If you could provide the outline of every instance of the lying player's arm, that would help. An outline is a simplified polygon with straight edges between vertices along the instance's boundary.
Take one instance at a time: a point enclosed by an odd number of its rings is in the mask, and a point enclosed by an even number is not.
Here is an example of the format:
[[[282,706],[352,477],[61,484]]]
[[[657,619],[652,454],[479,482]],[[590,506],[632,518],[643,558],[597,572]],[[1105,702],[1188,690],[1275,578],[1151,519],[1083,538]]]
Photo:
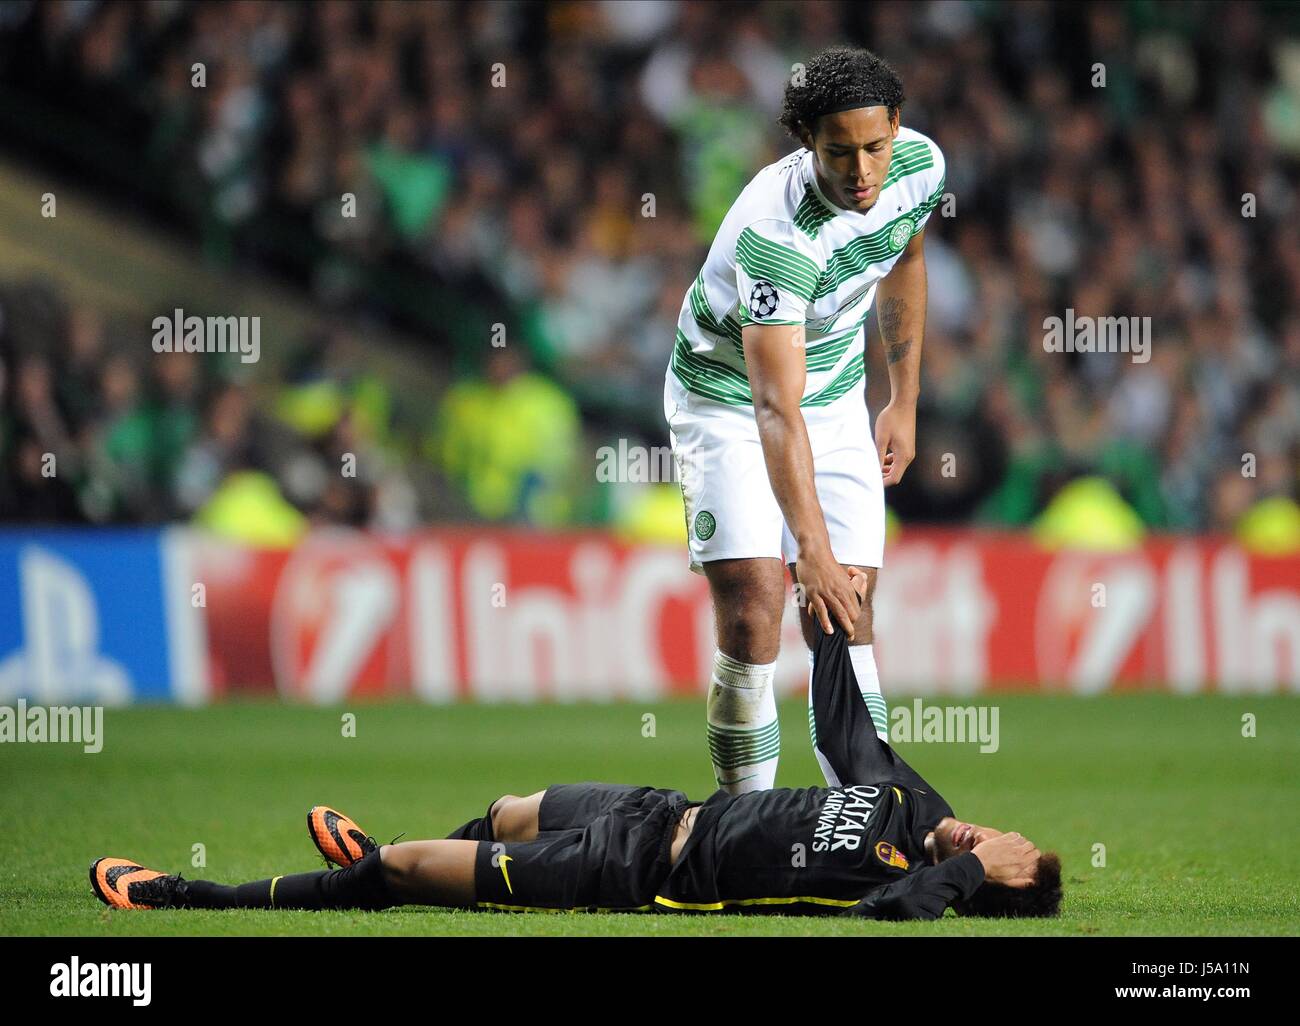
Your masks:
[[[786,522],[798,545],[797,574],[808,608],[827,633],[831,633],[831,616],[840,623],[851,639],[860,601],[846,574],[833,557],[824,517],[815,489],[812,452],[800,406],[806,380],[805,350],[801,325],[746,325],[741,333],[758,431],[771,487]]]
[[[968,899],[985,880],[1011,887],[1024,887],[1033,883],[1040,852],[1033,844],[1017,832],[996,835],[980,842],[971,851],[945,860],[937,865],[923,867],[905,877],[876,889],[843,913],[867,918],[895,920],[939,918],[951,903]]]
[[[889,273],[878,285],[875,302],[891,388],[891,401],[877,417],[875,438],[885,485],[897,484],[915,455],[916,409],[920,388],[920,367],[927,301],[927,279],[923,247],[924,230],[913,236]]]
[[[946,908],[955,902],[969,898],[985,879],[985,869],[973,851],[946,860],[937,865],[922,867],[896,881],[877,888],[842,914],[881,920],[936,919],[942,916]]]

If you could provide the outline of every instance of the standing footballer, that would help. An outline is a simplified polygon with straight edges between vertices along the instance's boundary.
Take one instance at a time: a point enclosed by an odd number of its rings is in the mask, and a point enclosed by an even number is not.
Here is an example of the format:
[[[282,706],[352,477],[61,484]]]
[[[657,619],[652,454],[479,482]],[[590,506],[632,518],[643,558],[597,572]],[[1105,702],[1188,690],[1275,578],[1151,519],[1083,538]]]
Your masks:
[[[851,639],[851,660],[865,700],[883,739],[888,720],[872,652],[872,596],[885,542],[883,487],[899,482],[915,451],[915,419],[927,294],[923,230],[944,189],[944,158],[932,140],[900,125],[902,82],[886,63],[866,50],[834,47],[821,52],[791,77],[779,121],[802,147],[758,172],[731,207],[682,306],[665,388],[665,406],[686,509],[691,568],[708,578],[719,636],[706,712],[708,740],[718,785],[733,794],[773,787],[781,742],[772,685],[785,597],[782,565],[787,563],[800,595],[802,629],[812,655],[816,633],[840,622]],[[876,418],[874,440],[865,403],[865,322],[874,299],[886,352],[892,399]],[[861,567],[868,577],[864,599],[850,586],[848,567]]]

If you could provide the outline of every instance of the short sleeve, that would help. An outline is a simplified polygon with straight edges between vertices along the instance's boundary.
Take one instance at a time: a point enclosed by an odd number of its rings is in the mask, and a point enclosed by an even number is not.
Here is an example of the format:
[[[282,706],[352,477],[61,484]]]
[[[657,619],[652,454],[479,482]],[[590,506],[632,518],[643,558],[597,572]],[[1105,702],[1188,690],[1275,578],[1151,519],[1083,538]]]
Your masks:
[[[736,241],[736,274],[740,324],[803,324],[822,269],[814,257],[798,247],[793,225],[779,220],[764,220],[744,228]]]
[[[917,208],[917,214],[915,232],[922,230],[928,221],[930,215],[941,201],[946,183],[946,164],[942,153],[937,145],[928,140],[933,164],[926,172],[928,191]]]

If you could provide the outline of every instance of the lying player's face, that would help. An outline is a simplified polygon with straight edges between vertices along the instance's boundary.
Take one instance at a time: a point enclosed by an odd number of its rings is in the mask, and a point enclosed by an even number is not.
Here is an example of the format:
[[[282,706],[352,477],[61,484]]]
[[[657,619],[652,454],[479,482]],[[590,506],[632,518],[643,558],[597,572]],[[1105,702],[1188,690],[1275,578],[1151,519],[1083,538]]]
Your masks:
[[[1003,831],[964,822],[951,817],[946,817],[937,824],[933,833],[933,855],[936,863],[970,851],[980,842],[1002,835]]]
[[[898,130],[898,121],[887,118],[887,107],[874,106],[825,115],[818,119],[816,134],[811,140],[828,198],[846,209],[864,212],[874,207],[888,171],[892,155],[892,142]]]

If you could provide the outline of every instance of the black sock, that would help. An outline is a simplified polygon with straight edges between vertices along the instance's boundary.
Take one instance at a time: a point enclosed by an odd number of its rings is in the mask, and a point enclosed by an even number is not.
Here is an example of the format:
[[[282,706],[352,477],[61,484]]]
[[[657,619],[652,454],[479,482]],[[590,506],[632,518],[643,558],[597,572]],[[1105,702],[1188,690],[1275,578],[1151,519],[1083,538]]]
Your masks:
[[[459,839],[483,841],[495,841],[492,824],[491,814],[495,801],[489,806],[485,816],[469,821],[448,835],[448,839]]]
[[[217,884],[207,881],[188,881],[188,907],[211,909],[245,908],[308,909],[358,909],[375,910],[391,907],[394,903],[383,879],[383,870],[379,851],[374,851],[350,867],[281,876],[234,886]]]

